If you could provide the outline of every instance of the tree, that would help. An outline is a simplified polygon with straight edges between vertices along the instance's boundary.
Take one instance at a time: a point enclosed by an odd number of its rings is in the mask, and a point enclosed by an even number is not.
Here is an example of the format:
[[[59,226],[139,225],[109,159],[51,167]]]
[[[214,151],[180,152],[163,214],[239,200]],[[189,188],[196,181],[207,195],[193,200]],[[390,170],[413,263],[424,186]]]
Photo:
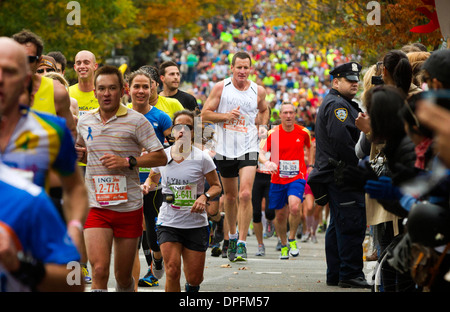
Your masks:
[[[101,0],[92,1],[84,0],[79,0],[80,16],[80,25],[71,25],[68,16],[74,10],[66,8],[69,1],[29,0],[25,1],[0,1],[0,33],[7,36],[11,36],[23,29],[29,29],[43,38],[45,44],[44,53],[54,50],[58,50],[64,53],[68,61],[72,61],[77,52],[84,49],[92,51],[98,57],[99,61],[103,60],[117,44],[126,44],[135,42],[141,34],[141,30],[136,26],[135,22],[137,11],[131,0],[115,0],[111,1]]]
[[[342,47],[348,53],[363,53],[365,65],[373,64],[381,57],[380,53],[386,52],[392,49],[398,49],[411,42],[421,42],[431,50],[437,47],[441,41],[441,35],[439,30],[424,34],[414,33],[409,30],[418,25],[427,23],[428,19],[421,13],[415,10],[421,6],[430,6],[415,0],[384,0],[378,1],[340,0],[274,0],[269,2],[261,1],[264,8],[264,16],[271,26],[287,24],[294,24],[298,45],[305,45],[305,43],[315,44],[323,48],[329,45]],[[380,4],[380,25],[368,23],[368,17],[374,9],[367,5],[370,1]]]

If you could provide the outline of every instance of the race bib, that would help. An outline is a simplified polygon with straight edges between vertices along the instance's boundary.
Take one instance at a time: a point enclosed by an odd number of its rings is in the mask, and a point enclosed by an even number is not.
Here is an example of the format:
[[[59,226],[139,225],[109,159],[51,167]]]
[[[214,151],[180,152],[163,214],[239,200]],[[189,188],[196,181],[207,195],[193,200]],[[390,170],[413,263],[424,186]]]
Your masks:
[[[240,115],[238,119],[233,119],[232,121],[228,121],[224,122],[223,127],[227,130],[246,133],[248,132],[248,126],[249,124],[248,119],[249,119],[247,115]]]
[[[299,160],[280,160],[279,173],[280,178],[292,178],[298,175],[299,173]]]
[[[127,190],[126,177],[121,175],[99,175],[93,176],[96,198],[98,203],[103,206],[107,206],[116,205],[127,202]]]
[[[182,210],[190,210],[195,202],[197,198],[197,184],[188,184],[186,185],[169,185],[169,187],[172,191],[174,196],[174,200],[172,204],[171,203],[172,208]]]

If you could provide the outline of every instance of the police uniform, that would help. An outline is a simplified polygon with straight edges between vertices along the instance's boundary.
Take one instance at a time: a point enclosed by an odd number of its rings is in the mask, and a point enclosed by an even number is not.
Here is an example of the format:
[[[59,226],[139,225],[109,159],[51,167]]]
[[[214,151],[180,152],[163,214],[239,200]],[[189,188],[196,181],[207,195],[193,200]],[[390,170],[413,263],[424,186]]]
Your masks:
[[[355,147],[360,135],[360,130],[356,127],[355,122],[359,112],[362,112],[357,103],[343,96],[336,89],[331,89],[320,107],[317,115],[315,131],[316,141],[316,158],[314,168],[308,178],[308,182],[314,194],[317,203],[323,205],[328,202],[330,206],[330,222],[326,235],[327,281],[328,285],[340,285],[344,287],[367,287],[363,271],[363,257],[362,244],[364,239],[366,226],[365,205],[364,193],[342,192],[334,182],[334,166],[329,163],[330,158],[355,166],[359,163],[355,151]],[[351,62],[340,65],[330,72],[333,78],[345,78],[351,81],[359,81],[361,65],[355,62]]]

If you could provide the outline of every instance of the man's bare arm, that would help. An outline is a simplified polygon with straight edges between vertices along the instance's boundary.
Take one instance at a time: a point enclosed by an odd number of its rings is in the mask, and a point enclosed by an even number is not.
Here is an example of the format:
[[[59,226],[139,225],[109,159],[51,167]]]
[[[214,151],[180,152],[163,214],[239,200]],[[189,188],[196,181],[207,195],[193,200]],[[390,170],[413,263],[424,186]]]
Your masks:
[[[71,132],[74,139],[76,139],[77,135],[76,125],[74,119],[73,115],[70,109],[71,106],[69,94],[63,85],[58,81],[54,80],[54,98],[56,114],[66,120],[66,124]]]

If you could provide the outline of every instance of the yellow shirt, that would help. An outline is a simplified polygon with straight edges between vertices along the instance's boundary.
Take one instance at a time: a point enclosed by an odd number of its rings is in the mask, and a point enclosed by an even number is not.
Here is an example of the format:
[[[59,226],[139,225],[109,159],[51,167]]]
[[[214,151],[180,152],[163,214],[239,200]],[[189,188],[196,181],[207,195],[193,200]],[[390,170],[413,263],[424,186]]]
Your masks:
[[[94,91],[89,92],[85,92],[81,91],[78,87],[78,83],[69,87],[69,96],[75,98],[78,102],[79,109],[79,113],[78,117],[80,117],[88,111],[90,110],[97,109],[99,106],[98,101],[95,96]]]
[[[177,99],[160,96],[159,94],[157,104],[156,103],[155,107],[163,111],[169,115],[172,120],[175,112],[185,109],[183,106]]]
[[[51,114],[56,116],[56,112],[54,98],[54,83],[53,79],[46,77],[42,77],[40,85],[38,90],[34,96],[34,100],[32,108],[36,111]]]

